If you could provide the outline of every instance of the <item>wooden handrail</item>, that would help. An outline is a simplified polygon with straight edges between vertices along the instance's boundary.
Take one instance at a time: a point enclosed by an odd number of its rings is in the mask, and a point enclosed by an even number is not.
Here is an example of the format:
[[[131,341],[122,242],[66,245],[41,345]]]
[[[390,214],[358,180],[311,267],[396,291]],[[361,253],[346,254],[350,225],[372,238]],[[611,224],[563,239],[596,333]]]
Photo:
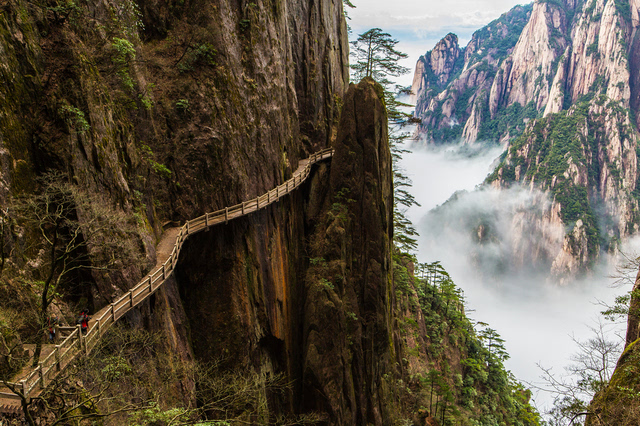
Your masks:
[[[262,195],[235,205],[186,221],[178,233],[173,249],[169,258],[122,296],[96,313],[86,333],[82,336],[79,327],[60,327],[60,331],[71,332],[61,343],[20,382],[7,384],[22,389],[25,397],[35,396],[67,365],[81,353],[90,351],[105,331],[116,321],[155,292],[172,274],[184,242],[190,236],[217,224],[226,223],[230,220],[244,216],[275,203],[301,185],[310,174],[311,168],[315,163],[333,157],[334,151],[331,147],[310,155],[309,159],[301,160],[298,168],[289,180]],[[19,401],[20,397],[10,392],[0,391],[0,400]]]

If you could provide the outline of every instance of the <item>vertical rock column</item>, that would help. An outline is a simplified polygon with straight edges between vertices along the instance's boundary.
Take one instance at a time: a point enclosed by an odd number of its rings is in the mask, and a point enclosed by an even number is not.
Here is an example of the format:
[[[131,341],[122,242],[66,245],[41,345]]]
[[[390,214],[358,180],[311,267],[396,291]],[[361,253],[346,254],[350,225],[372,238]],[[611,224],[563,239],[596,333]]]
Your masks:
[[[383,424],[386,418],[384,373],[390,370],[393,349],[391,336],[390,311],[393,293],[391,275],[392,208],[393,202],[391,160],[388,142],[386,110],[382,100],[382,88],[370,79],[365,79],[356,86],[352,84],[346,95],[330,175],[330,190],[324,201],[325,207],[311,240],[310,256],[311,264],[305,279],[306,298],[304,307],[303,410],[326,411],[332,424]]]

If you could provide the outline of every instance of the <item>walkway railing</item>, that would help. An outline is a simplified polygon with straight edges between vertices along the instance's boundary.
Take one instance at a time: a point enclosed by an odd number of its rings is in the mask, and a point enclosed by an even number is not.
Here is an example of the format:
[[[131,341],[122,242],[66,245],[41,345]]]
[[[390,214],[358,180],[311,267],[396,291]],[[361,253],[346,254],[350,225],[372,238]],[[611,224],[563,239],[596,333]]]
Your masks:
[[[102,309],[93,316],[86,333],[82,334],[79,325],[75,327],[59,327],[64,340],[23,379],[15,383],[7,383],[19,391],[27,398],[39,395],[51,380],[81,353],[88,353],[96,344],[107,329],[130,310],[145,300],[159,288],[160,288],[175,269],[184,241],[191,235],[218,224],[247,215],[276,202],[302,184],[309,175],[314,164],[325,159],[332,157],[334,152],[331,147],[318,152],[299,162],[299,167],[289,180],[264,194],[248,201],[188,220],[181,228],[169,258],[130,290],[111,304]],[[20,401],[20,397],[14,393],[0,390],[0,400]]]

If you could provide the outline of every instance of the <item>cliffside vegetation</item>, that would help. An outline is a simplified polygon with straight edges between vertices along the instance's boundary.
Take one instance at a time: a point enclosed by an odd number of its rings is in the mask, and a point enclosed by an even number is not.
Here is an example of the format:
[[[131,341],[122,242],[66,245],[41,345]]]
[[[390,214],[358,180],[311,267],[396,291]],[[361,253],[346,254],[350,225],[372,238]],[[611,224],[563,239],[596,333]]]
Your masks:
[[[439,263],[418,264],[414,277],[411,273],[412,265],[407,263],[409,256],[397,254],[395,258],[396,311],[399,319],[398,335],[402,337],[402,366],[406,376],[405,398],[419,408],[418,414],[428,412],[442,424],[482,425],[497,424],[522,425],[540,425],[541,420],[537,412],[530,404],[531,393],[502,365],[508,357],[498,332],[485,323],[472,323],[465,314],[465,302],[463,294]]]
[[[402,115],[394,92],[386,80],[387,70],[383,65],[397,60],[396,56],[384,57],[389,62],[377,63],[369,54],[356,58],[361,62],[353,65],[357,74],[367,67],[383,75],[383,88],[386,105],[391,131],[389,143],[392,156],[394,200],[393,219],[394,234],[391,260],[393,267],[393,274],[387,285],[395,289],[395,296],[391,298],[391,317],[396,319],[397,325],[393,327],[395,356],[398,368],[395,373],[389,371],[383,376],[397,405],[391,414],[396,422],[413,417],[413,424],[442,424],[484,425],[495,424],[540,425],[540,416],[529,404],[531,395],[504,367],[503,362],[508,357],[499,334],[485,323],[474,324],[466,317],[462,292],[438,262],[426,265],[416,265],[416,258],[410,253],[416,249],[415,229],[403,212],[416,203],[410,193],[411,182],[400,169],[398,159],[402,154],[403,126],[409,120]],[[344,215],[353,210],[348,203],[357,201],[342,194],[352,194],[352,190],[342,190],[338,193],[334,207],[340,204]],[[360,35],[354,45],[371,46],[369,40]],[[322,260],[326,272],[328,258],[324,254]],[[358,318],[358,314],[351,311],[346,316]],[[335,213],[329,216],[335,219]],[[389,35],[384,35],[392,42]]]
[[[580,253],[580,271],[587,271],[599,256],[601,250],[615,252],[622,238],[635,231],[639,219],[635,213],[637,201],[634,193],[637,180],[635,164],[635,145],[637,136],[628,111],[604,95],[599,95],[595,102],[585,100],[573,106],[568,110],[537,120],[527,127],[523,135],[511,142],[499,165],[486,181],[504,187],[517,183],[525,186],[532,185],[548,193],[552,201],[558,204],[560,218],[567,228],[566,240],[570,251],[575,254]]]

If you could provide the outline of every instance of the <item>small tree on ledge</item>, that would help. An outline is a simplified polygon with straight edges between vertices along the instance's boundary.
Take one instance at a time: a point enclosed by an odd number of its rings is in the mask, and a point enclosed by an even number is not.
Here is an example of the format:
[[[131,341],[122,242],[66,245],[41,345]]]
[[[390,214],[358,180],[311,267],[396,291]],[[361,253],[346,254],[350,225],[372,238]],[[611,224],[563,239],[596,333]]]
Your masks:
[[[37,338],[33,361],[34,366],[38,364],[48,318],[48,308],[58,295],[63,283],[68,282],[81,270],[106,270],[121,267],[139,258],[139,252],[134,245],[136,224],[122,212],[113,208],[101,199],[67,182],[65,176],[51,172],[40,179],[41,192],[18,199],[13,208],[13,215],[19,224],[35,234],[30,239],[36,242],[28,250],[37,254],[37,259],[31,262],[34,267],[30,274],[33,278],[32,286],[38,293],[39,303],[37,315],[38,326],[40,336]]]

